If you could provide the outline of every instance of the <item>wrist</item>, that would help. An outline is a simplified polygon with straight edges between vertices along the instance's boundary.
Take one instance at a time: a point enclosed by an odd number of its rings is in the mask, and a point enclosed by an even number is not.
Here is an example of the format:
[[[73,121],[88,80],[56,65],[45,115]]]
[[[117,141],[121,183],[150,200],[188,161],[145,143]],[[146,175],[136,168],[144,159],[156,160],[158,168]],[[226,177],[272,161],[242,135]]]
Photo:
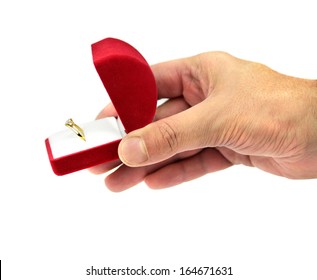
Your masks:
[[[307,143],[303,159],[306,158],[304,167],[307,168],[305,172],[307,176],[303,177],[310,178],[317,178],[317,80],[308,80],[308,87],[306,92],[307,100],[307,108],[306,112],[305,121],[303,122],[303,126],[306,131],[305,136],[306,134]]]
[[[314,147],[317,154],[317,80],[313,80],[312,83],[311,89],[309,94],[310,98],[309,98],[311,117],[311,121],[312,139],[312,144]]]

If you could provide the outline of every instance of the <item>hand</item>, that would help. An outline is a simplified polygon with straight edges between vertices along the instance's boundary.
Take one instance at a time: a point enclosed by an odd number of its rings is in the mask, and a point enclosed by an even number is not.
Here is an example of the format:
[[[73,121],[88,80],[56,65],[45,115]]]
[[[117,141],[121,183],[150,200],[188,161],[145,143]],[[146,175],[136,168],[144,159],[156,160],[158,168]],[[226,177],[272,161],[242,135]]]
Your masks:
[[[221,52],[210,52],[187,58],[154,65],[152,69],[158,86],[159,98],[168,98],[166,102],[158,108],[154,122],[143,128],[130,133],[121,141],[118,152],[121,160],[124,164],[106,178],[106,184],[112,191],[122,191],[144,180],[151,188],[162,188],[172,186],[228,167],[234,164],[241,164],[257,167],[265,171],[290,178],[317,178],[317,81],[308,80],[291,77],[278,73],[261,64],[242,60]],[[121,163],[118,161],[113,163],[108,163],[92,168],[92,172],[97,173],[106,172]],[[110,103],[97,117],[116,116],[116,111]]]

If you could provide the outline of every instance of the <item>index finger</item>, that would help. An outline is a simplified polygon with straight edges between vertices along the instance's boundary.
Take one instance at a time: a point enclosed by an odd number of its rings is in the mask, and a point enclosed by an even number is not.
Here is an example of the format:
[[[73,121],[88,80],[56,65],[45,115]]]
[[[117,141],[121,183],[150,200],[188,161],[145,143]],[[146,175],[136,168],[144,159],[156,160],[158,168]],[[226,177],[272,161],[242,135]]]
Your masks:
[[[156,64],[151,66],[151,68],[155,78],[158,90],[158,99],[165,98],[174,98],[182,96],[184,87],[184,82],[186,78],[185,75],[190,75],[191,71],[191,67],[192,67],[188,61],[190,59],[187,58],[183,59],[179,59],[161,63]]]

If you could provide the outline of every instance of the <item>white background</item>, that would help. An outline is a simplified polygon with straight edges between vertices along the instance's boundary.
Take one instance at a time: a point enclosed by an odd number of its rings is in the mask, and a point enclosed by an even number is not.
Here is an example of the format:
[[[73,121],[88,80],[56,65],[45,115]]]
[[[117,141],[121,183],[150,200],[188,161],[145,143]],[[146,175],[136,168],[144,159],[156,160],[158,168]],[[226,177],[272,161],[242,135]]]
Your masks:
[[[62,177],[55,176],[51,170],[44,145],[44,139],[62,128],[66,119],[72,117],[79,123],[91,121],[109,100],[92,63],[90,45],[106,37],[117,37],[135,46],[151,64],[211,50],[223,50],[241,58],[261,62],[282,73],[305,78],[317,78],[317,46],[316,31],[317,21],[315,1],[231,1],[71,1],[1,0],[0,5],[0,142],[0,162],[1,166],[0,189],[0,255],[3,279],[122,279],[118,277],[87,277],[84,271],[91,266],[120,268],[145,266],[149,268],[168,268],[177,270],[183,266],[232,266],[234,276],[215,279],[317,279],[317,229],[316,225],[317,207],[317,180],[295,181],[277,177],[248,167],[237,166],[170,189],[155,191],[148,189],[143,183],[123,193],[112,193],[104,185],[102,176],[96,176],[84,171]],[[176,274],[159,279],[186,279]],[[214,279],[208,276],[193,276],[189,279]]]

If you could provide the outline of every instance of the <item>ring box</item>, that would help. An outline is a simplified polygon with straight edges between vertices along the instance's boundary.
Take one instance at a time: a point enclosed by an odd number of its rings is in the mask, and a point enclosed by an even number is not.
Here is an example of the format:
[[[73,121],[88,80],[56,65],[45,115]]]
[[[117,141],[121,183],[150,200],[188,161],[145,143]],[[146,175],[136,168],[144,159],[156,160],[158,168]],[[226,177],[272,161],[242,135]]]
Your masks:
[[[53,170],[56,175],[63,175],[91,167],[103,163],[112,161],[118,159],[118,146],[122,138],[125,134],[137,129],[141,128],[152,122],[156,111],[157,93],[157,89],[154,76],[149,65],[143,57],[134,47],[123,41],[112,38],[107,38],[92,45],[93,62],[103,84],[119,116],[96,120],[85,124],[80,125],[85,134],[86,141],[82,141],[74,132],[67,128],[48,137],[45,142],[49,160]]]

